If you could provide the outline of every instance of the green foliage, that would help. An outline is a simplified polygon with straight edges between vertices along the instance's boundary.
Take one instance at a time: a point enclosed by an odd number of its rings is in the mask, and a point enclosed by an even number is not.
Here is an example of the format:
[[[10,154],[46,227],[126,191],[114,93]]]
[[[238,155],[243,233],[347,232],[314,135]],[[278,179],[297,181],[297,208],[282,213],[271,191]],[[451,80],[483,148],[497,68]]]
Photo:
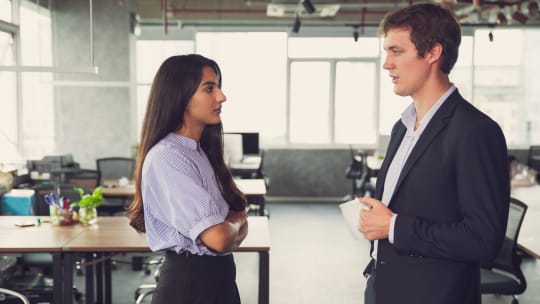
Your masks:
[[[102,186],[97,186],[91,194],[84,194],[84,189],[78,187],[75,189],[79,194],[81,198],[78,202],[72,202],[71,207],[77,206],[81,208],[91,209],[100,206],[104,201],[103,194],[103,190]]]

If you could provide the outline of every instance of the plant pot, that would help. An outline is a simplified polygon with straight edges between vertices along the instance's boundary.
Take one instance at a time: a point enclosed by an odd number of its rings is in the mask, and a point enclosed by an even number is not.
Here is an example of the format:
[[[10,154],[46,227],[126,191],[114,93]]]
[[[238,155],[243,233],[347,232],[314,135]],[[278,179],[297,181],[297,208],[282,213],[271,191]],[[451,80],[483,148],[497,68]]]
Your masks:
[[[88,225],[95,224],[97,221],[97,217],[98,215],[97,210],[94,206],[94,208],[80,208],[79,211],[79,221],[84,225]]]

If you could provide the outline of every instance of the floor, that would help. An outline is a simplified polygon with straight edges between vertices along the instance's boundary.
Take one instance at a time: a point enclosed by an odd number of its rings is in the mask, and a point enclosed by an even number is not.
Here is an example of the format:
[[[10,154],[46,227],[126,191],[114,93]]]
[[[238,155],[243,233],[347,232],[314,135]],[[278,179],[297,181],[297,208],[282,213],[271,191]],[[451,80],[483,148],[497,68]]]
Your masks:
[[[361,272],[368,259],[369,243],[364,240],[354,240],[346,225],[336,204],[321,204],[271,202],[267,204],[270,214],[271,235],[270,268],[270,303],[275,304],[326,304],[331,303],[350,304],[363,304],[363,292],[365,285]],[[145,275],[143,271],[135,271],[131,269],[131,255],[116,255],[117,268],[113,273],[113,304],[134,303],[134,292],[137,286],[143,283],[153,283],[153,275]],[[237,266],[237,280],[243,304],[257,303],[258,261],[257,254],[251,253],[234,254]],[[522,266],[528,281],[528,289],[519,298],[521,304],[540,303],[540,263],[527,257]],[[511,298],[503,296],[483,296],[483,304],[510,303]],[[76,277],[75,282],[81,289],[84,285],[83,277]],[[150,303],[149,296],[144,303]]]

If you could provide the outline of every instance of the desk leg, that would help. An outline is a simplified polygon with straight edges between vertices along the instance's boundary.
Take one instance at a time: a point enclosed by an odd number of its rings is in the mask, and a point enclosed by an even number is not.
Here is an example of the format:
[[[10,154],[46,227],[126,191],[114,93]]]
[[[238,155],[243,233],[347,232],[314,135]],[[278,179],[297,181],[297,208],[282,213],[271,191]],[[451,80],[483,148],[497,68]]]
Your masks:
[[[104,303],[103,300],[103,260],[102,262],[103,254],[99,254],[96,254],[96,259],[100,261],[99,262],[95,264],[96,268],[96,287],[97,292],[96,299],[97,303]]]
[[[72,292],[73,284],[73,254],[66,252],[63,255],[63,299],[62,304],[73,304],[73,290]],[[53,262],[54,264],[54,257]]]
[[[106,259],[104,262],[104,279],[105,299],[105,303],[110,304],[112,304],[112,270],[111,266],[112,262],[112,255],[105,254]]]
[[[57,252],[59,253],[52,253],[53,265],[53,302],[56,303],[60,303],[62,302],[63,290],[64,286],[63,285],[64,283],[62,279],[62,260],[61,253]]]
[[[269,304],[269,251],[263,251],[259,253],[259,293],[258,297],[259,301],[259,304]]]
[[[265,199],[263,196],[261,199],[260,197],[260,201],[259,214],[261,216],[265,216],[266,207],[265,206]]]
[[[85,286],[86,302],[84,303],[93,304],[94,302],[94,292],[95,294],[94,285],[94,257],[92,253],[86,253],[85,258]]]

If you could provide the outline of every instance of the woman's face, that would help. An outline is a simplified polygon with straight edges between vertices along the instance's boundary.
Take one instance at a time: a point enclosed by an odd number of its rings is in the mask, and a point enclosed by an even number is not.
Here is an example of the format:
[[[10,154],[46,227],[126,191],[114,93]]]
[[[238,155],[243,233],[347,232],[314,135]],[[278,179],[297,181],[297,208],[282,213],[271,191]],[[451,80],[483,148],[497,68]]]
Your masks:
[[[209,67],[203,67],[201,82],[189,102],[184,113],[184,124],[193,127],[200,127],[204,128],[207,125],[219,124],[222,121],[220,116],[222,103],[226,101],[226,97],[219,87],[218,84],[218,77],[213,69]]]

